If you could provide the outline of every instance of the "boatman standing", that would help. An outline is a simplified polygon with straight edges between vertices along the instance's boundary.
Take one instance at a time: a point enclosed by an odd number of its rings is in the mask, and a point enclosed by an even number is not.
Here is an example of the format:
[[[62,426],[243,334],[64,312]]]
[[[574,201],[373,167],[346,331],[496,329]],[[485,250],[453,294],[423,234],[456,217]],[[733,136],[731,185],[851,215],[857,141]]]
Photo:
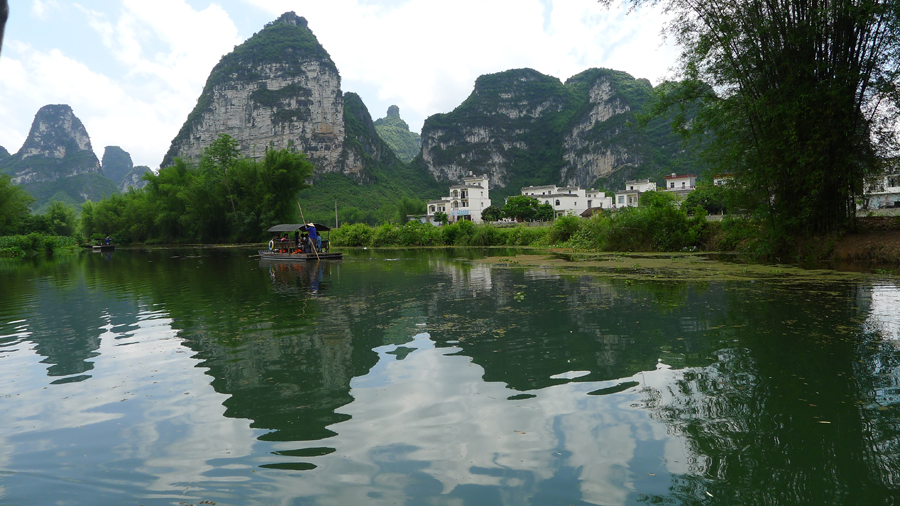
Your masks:
[[[316,251],[321,251],[321,239],[317,232],[314,224],[308,224],[306,228],[309,234],[310,240],[314,243],[316,247]]]

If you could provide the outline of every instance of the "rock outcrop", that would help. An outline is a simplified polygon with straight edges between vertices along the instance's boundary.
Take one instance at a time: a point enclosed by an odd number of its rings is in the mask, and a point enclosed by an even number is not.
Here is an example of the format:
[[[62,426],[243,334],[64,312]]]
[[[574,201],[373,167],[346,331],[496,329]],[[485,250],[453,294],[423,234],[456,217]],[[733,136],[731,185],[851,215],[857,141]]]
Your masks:
[[[196,105],[173,142],[161,165],[165,167],[171,165],[176,157],[193,161],[199,160],[204,150],[221,134],[227,134],[238,141],[242,155],[262,159],[268,146],[277,149],[289,148],[305,153],[316,166],[318,172],[360,173],[360,162],[345,151],[344,104],[340,76],[334,63],[308,27],[305,19],[291,12],[281,16],[220,60],[214,68]]]
[[[149,182],[141,178],[144,174],[152,172],[150,168],[146,166],[136,166],[124,176],[122,178],[117,184],[119,191],[123,193],[132,188],[137,189],[144,188]]]
[[[74,114],[69,105],[46,105],[37,112],[26,141],[18,152],[2,161],[3,171],[11,176],[13,184],[49,182],[82,174],[100,174],[100,163],[92,149],[88,134],[83,124]]]
[[[130,171],[134,168],[132,159],[129,153],[125,151],[119,146],[106,146],[101,161],[102,173],[118,185]]]
[[[625,73],[606,69],[591,69],[570,78],[564,84],[557,79],[530,69],[519,69],[479,77],[472,94],[452,112],[429,117],[425,122],[422,133],[422,161],[431,175],[439,181],[452,182],[471,171],[488,174],[493,188],[511,188],[501,194],[514,194],[522,186],[541,184],[613,187],[628,178],[660,176],[672,171],[680,152],[680,143],[664,119],[652,120],[647,128],[638,128],[636,119],[653,90],[648,80],[636,79]]]
[[[421,150],[421,138],[419,134],[409,130],[409,126],[400,116],[398,106],[393,105],[388,108],[386,117],[378,119],[374,121],[374,126],[378,134],[391,148],[398,157],[403,161],[407,163],[411,161],[418,155]]]
[[[129,153],[117,146],[106,146],[101,163],[101,167],[103,174],[115,183],[121,192],[125,192],[130,188],[140,189],[147,185],[147,181],[141,179],[144,173],[150,172],[149,167],[143,166],[135,167]]]

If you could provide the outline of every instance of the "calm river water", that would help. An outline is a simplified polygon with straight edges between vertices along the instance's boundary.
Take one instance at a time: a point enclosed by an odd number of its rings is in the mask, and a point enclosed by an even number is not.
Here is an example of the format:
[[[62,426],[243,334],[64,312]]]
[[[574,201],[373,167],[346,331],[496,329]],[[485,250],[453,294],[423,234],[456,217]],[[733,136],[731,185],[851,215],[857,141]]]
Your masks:
[[[265,264],[245,250],[169,250],[83,255],[52,261],[0,265],[0,505],[626,505],[637,504],[894,505],[900,500],[900,290],[890,280],[841,283],[742,281],[701,283],[618,280],[535,269],[490,267],[472,261],[478,251],[349,252],[343,261],[303,265]]]

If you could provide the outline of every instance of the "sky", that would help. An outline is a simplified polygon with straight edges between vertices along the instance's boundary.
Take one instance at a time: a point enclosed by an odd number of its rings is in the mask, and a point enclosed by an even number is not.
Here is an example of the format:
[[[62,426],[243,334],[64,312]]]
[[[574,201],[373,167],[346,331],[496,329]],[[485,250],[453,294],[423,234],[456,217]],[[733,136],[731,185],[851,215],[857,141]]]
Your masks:
[[[0,57],[0,144],[13,154],[23,145],[37,110],[47,104],[68,104],[85,125],[98,158],[102,158],[105,146],[119,146],[130,153],[135,164],[157,169],[170,144],[197,101],[210,72],[219,59],[283,13],[291,10],[307,19],[310,28],[336,64],[342,79],[342,91],[360,94],[374,120],[385,116],[388,107],[395,104],[412,131],[419,132],[427,116],[453,111],[471,93],[477,76],[527,67],[562,80],[597,66],[624,71],[635,77],[648,79],[655,85],[672,76],[679,50],[660,34],[665,20],[662,10],[647,8],[632,12],[622,7],[607,9],[594,0],[88,0],[10,0],[10,15]]]

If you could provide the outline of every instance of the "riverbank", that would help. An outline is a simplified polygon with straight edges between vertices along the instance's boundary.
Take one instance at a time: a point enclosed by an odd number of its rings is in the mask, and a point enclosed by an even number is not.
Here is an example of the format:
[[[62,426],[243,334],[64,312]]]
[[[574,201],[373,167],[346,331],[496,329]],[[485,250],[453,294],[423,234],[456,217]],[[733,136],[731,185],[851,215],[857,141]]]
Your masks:
[[[859,230],[855,233],[846,235],[834,241],[833,252],[833,258],[840,261],[866,262],[888,264],[900,264],[900,216],[871,216],[859,218]]]

